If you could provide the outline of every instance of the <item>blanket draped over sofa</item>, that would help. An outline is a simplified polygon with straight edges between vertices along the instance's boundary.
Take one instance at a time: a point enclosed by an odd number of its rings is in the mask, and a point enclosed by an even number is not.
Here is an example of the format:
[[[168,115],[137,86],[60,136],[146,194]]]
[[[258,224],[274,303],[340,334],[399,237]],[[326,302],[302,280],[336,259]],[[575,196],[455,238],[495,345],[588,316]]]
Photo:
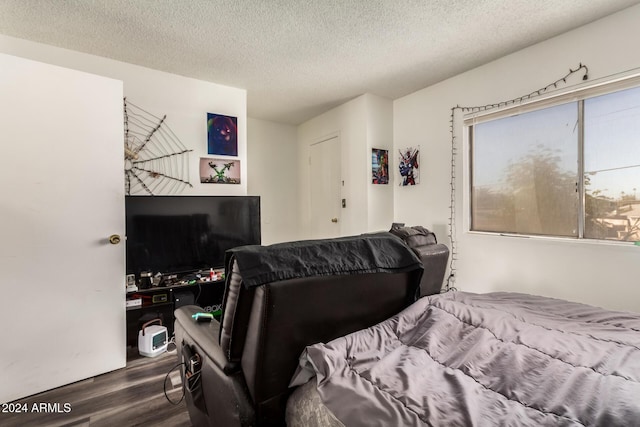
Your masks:
[[[242,272],[244,286],[248,288],[280,280],[306,277],[376,273],[397,273],[410,271],[422,267],[421,261],[400,239],[387,232],[364,235],[326,239],[289,242],[264,246],[243,246],[227,251],[226,266],[233,256]]]
[[[640,315],[609,311],[581,304],[535,296],[511,293],[476,294],[451,292],[421,299],[399,314],[375,326],[334,340],[328,343],[309,346],[302,355],[291,385],[303,384],[316,374],[319,393],[324,403],[342,423],[348,426],[392,425],[471,426],[503,425],[560,426],[594,425],[605,426],[625,426],[640,425]]]

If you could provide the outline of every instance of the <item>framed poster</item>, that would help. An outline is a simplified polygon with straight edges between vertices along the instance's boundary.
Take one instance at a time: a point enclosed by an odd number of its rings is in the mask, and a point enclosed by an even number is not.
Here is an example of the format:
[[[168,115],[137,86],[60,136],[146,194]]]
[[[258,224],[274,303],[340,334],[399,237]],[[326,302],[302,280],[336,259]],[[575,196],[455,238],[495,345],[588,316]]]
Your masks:
[[[420,178],[419,159],[420,149],[419,145],[414,147],[409,147],[399,150],[398,164],[400,176],[400,186],[418,185]]]
[[[201,158],[199,170],[201,183],[214,184],[241,184],[240,164],[240,160],[213,158]]]
[[[388,150],[374,148],[372,151],[372,184],[389,184],[388,156]]]
[[[207,151],[208,154],[216,155],[237,156],[238,152],[237,117],[233,117],[229,116],[207,113],[208,150]]]

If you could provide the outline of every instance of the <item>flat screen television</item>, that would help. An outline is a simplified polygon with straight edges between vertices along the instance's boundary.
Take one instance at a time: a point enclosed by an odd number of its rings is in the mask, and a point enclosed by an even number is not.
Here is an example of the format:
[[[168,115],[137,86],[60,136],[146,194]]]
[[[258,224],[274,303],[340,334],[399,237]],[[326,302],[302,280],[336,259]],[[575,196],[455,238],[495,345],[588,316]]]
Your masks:
[[[261,243],[260,208],[260,196],[125,196],[126,224],[126,274],[134,274],[138,280],[141,272],[168,274],[185,274],[200,270],[224,267],[225,252],[234,247]]]

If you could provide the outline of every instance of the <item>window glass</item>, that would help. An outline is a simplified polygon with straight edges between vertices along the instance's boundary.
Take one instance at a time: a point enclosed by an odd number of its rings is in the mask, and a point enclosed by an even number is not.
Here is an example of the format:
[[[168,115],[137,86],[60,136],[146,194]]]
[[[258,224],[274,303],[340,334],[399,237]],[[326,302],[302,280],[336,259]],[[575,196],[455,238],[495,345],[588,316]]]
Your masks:
[[[578,195],[577,191],[578,161],[578,112],[577,103],[570,103],[478,124],[473,127],[472,150],[472,230],[522,234],[565,236],[578,237]]]
[[[640,241],[640,203],[638,199],[640,187],[640,88],[634,88],[584,100],[585,211],[585,238]]]

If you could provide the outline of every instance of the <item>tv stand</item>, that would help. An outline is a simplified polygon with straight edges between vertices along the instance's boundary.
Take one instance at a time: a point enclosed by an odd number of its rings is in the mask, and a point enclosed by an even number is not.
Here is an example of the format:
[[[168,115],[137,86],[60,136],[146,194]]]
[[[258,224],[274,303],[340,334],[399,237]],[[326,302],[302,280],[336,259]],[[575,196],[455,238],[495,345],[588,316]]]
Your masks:
[[[167,327],[169,336],[173,336],[174,313],[175,309],[183,305],[195,304],[201,306],[206,311],[215,312],[220,308],[224,290],[224,279],[210,281],[198,281],[193,284],[179,284],[171,286],[153,286],[147,289],[140,289],[126,294],[127,300],[142,299],[142,305],[126,307],[126,335],[127,346],[137,347],[138,332],[143,324],[147,321],[156,318],[161,319],[163,326]]]

